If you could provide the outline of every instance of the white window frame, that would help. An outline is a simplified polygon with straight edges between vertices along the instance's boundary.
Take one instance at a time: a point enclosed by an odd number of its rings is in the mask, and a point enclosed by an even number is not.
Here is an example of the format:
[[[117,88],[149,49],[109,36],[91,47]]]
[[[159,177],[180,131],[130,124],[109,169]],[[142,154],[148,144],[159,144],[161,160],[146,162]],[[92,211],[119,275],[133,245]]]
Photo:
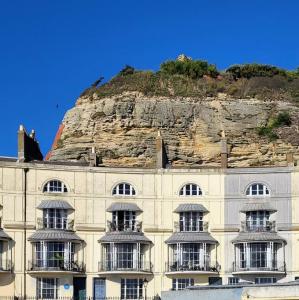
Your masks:
[[[123,182],[118,184],[113,188],[112,193],[113,196],[136,196],[136,192],[134,187],[130,184],[126,182]]]
[[[265,184],[261,183],[254,183],[247,187],[246,192],[246,196],[253,197],[266,197],[270,196],[270,191],[268,187]]]
[[[134,279],[122,278],[121,281],[121,299],[143,299],[143,279]],[[133,281],[135,282],[133,283],[137,285],[132,288],[136,289],[136,297],[132,297],[134,296],[130,294],[128,290],[130,288],[132,289],[129,285],[130,282],[134,282]]]
[[[240,280],[240,278],[238,277],[228,277],[228,285],[238,285]]]
[[[194,286],[194,279],[192,278],[173,278],[172,281],[172,290],[181,290],[185,289],[190,286]]]
[[[44,193],[64,193],[68,192],[67,186],[60,180],[56,179],[52,179],[54,180],[50,180],[44,185],[43,190]]]
[[[37,278],[36,295],[38,300],[39,299],[54,299],[58,298],[58,278]],[[46,287],[46,281],[52,281],[52,279],[54,283],[53,288],[53,297],[44,297],[43,294],[43,290],[50,290],[50,289]]]
[[[48,208],[50,209],[44,209],[43,212],[43,223],[45,228],[54,229],[68,229],[67,226],[68,226],[67,219],[68,218],[67,211],[66,209]]]
[[[203,231],[203,214],[202,212],[192,211],[190,212],[181,212],[180,215],[179,226],[180,224],[180,231],[183,232],[198,232]]]
[[[274,277],[256,277],[255,280],[255,284],[272,284],[277,282],[277,279]],[[263,281],[269,281],[267,282],[261,282]]]
[[[189,183],[187,184],[186,184],[180,189],[179,194],[180,196],[187,197],[195,197],[202,196],[203,194],[201,188],[200,189],[199,185],[193,183]]]

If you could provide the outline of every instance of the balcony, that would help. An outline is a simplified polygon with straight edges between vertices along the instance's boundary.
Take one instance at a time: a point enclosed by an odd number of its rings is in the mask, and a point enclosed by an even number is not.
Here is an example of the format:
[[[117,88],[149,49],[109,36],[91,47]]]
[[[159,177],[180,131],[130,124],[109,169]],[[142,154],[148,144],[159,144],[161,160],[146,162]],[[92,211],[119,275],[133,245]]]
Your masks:
[[[41,260],[39,261],[29,261],[28,263],[28,267],[27,271],[32,273],[56,273],[54,272],[61,273],[84,273],[85,271],[85,265],[81,262],[75,261],[69,262],[71,261],[55,260]]]
[[[128,223],[119,222],[107,221],[107,224],[108,232],[142,232],[142,222],[138,221],[132,221]]]
[[[123,274],[136,274],[151,273],[152,271],[152,266],[151,262],[147,261],[134,260],[122,261],[112,261],[108,260],[106,261],[102,261],[98,263],[98,269],[99,273],[111,273],[116,274],[114,273]]]
[[[260,266],[253,265],[253,263],[250,267],[250,264],[246,265],[246,261],[245,263],[244,261],[240,267],[240,264],[233,263],[232,267],[231,272],[235,274],[279,274],[283,273],[282,274],[286,272],[286,267],[285,262],[274,261],[266,262],[267,261],[260,263]]]
[[[276,230],[276,222],[274,221],[268,221],[263,225],[261,225],[253,224],[247,221],[242,221],[241,224],[241,231],[244,232],[275,232]]]
[[[37,230],[46,229],[51,229],[64,230],[73,231],[74,227],[74,220],[70,220],[65,218],[57,218],[54,220],[48,221],[47,219],[43,218],[38,218],[37,221]]]
[[[12,272],[13,268],[13,266],[11,260],[0,259],[0,274],[3,273],[5,273]]]
[[[183,221],[178,222],[174,222],[174,226],[175,232],[208,232],[209,224],[208,222],[204,222],[199,220],[195,222],[181,222]]]
[[[203,263],[196,261],[189,261],[187,262],[182,263],[176,262],[170,262],[166,263],[165,273],[172,274],[178,274],[182,273],[187,274],[212,274],[217,273],[219,272],[221,267],[220,266],[217,262],[203,262]]]

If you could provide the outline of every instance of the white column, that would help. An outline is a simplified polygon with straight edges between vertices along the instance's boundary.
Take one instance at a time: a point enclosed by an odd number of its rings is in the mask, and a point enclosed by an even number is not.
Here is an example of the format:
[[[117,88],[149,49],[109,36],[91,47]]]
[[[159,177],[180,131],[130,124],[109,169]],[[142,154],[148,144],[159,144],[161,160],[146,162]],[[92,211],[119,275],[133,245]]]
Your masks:
[[[207,264],[207,258],[206,247],[206,243],[202,243],[201,245],[200,243],[200,254],[199,261],[200,267],[202,267],[206,268]]]
[[[251,253],[250,249],[251,251],[250,247],[250,243],[248,246],[248,243],[244,243],[244,248],[246,260],[246,267],[249,268],[250,268],[251,264],[250,253],[251,255],[250,251]]]
[[[266,263],[267,268],[272,268],[273,266],[273,242],[268,242],[267,245],[267,265]]]

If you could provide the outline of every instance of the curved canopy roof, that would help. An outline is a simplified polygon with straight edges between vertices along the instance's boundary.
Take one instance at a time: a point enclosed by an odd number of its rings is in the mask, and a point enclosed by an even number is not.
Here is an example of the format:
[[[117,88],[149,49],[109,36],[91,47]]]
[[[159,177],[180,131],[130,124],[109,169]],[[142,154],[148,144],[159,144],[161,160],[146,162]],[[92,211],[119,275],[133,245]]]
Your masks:
[[[205,243],[214,244],[218,243],[209,233],[205,232],[176,232],[164,242],[167,244],[184,243]]]
[[[3,231],[3,229],[0,229],[0,240],[11,240],[11,238],[8,234]]]
[[[267,202],[250,202],[243,204],[243,205],[240,211],[242,212],[255,211],[269,211],[273,212],[277,211],[272,205],[271,203]]]
[[[141,233],[131,232],[108,232],[110,233],[106,233],[103,237],[99,239],[99,242],[104,243],[112,243],[110,242],[119,243],[125,242],[132,243],[143,243],[147,244],[152,243],[150,240]]]
[[[189,212],[193,211],[200,212],[208,212],[208,211],[202,204],[198,204],[186,203],[185,204],[181,204],[173,211],[177,213],[184,212]]]
[[[43,241],[71,241],[78,242],[82,241],[82,239],[72,231],[56,230],[38,230],[28,238],[28,241],[34,242]]]
[[[52,208],[61,209],[65,209],[74,210],[74,209],[68,202],[61,200],[44,200],[36,207],[39,209],[47,209]]]
[[[137,211],[141,212],[142,210],[134,203],[125,203],[117,202],[112,204],[108,207],[107,212],[120,211]]]
[[[282,242],[286,243],[286,240],[278,235],[276,232],[240,232],[238,236],[234,239],[233,238],[232,243],[252,242],[265,242],[269,241],[274,242]]]

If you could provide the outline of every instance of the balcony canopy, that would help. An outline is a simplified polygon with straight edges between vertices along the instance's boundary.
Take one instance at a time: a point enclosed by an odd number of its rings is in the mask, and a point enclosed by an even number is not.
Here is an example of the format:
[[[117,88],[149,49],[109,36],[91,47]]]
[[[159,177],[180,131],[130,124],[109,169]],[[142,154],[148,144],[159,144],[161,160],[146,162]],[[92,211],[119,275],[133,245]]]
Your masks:
[[[77,235],[73,232],[66,231],[60,230],[52,230],[48,229],[50,230],[40,230],[31,235],[28,239],[28,241],[34,242],[45,241],[70,241],[79,242],[83,240]]]
[[[282,242],[286,244],[286,240],[278,235],[276,232],[241,232],[236,238],[232,240],[232,243],[237,244],[235,243],[250,242]]]
[[[201,204],[196,204],[184,203],[186,204],[181,204],[173,211],[177,213],[184,212],[203,212],[205,213],[209,211]]]
[[[117,202],[112,204],[108,207],[107,212],[122,211],[137,211],[141,212],[142,210],[134,203],[125,203]]]
[[[44,200],[36,207],[39,209],[49,209],[53,208],[58,209],[75,210],[74,209],[68,202],[61,200]]]
[[[0,240],[11,240],[11,237],[7,234],[1,229],[0,230]]]
[[[164,242],[167,244],[186,243],[203,243],[214,244],[218,243],[209,233],[205,232],[174,232],[171,237],[170,237]]]
[[[150,240],[141,233],[135,232],[107,232],[106,235],[99,239],[99,242],[104,243],[141,243],[148,244],[152,243]]]
[[[242,212],[257,211],[267,211],[274,212],[278,211],[270,204],[272,203],[266,202],[248,202],[250,203],[246,203],[242,206],[240,211]]]

